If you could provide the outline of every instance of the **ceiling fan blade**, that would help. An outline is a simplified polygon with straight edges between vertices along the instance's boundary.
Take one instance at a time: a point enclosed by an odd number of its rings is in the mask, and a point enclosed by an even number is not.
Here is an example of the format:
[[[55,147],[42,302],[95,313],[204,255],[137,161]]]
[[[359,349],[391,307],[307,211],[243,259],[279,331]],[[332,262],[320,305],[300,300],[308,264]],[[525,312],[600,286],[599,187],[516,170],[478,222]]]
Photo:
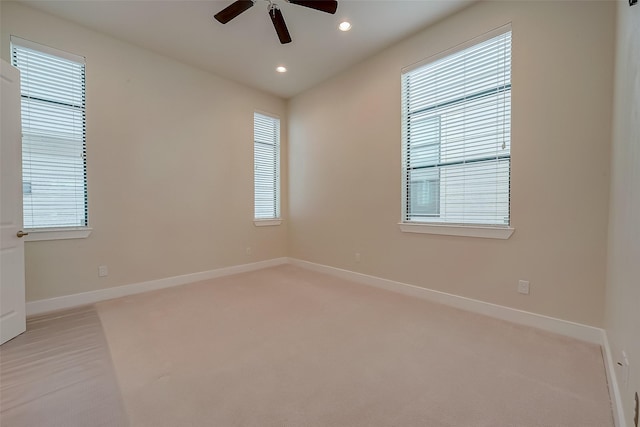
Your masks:
[[[336,0],[286,0],[290,3],[310,8],[332,14],[335,14],[338,5]]]
[[[215,15],[214,14],[214,18],[218,21],[223,24],[227,23],[236,17],[250,8],[254,5],[254,1],[250,0],[237,0],[229,6],[224,9]]]
[[[277,7],[272,7],[269,11],[269,15],[273,24],[281,44],[286,44],[292,41],[281,11]]]

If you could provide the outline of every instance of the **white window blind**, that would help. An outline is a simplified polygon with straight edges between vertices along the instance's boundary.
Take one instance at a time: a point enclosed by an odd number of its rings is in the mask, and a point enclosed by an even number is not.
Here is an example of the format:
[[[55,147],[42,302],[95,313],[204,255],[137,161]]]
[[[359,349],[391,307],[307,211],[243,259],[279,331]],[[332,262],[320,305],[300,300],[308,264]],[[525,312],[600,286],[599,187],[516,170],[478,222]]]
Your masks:
[[[86,139],[85,124],[85,62],[83,58],[18,38],[11,37],[12,64],[20,70],[21,79],[22,149],[24,220],[24,227],[29,229],[87,227]]]
[[[511,32],[510,27],[505,27],[452,52],[447,52],[435,59],[403,71],[402,80],[403,215],[403,222],[417,222],[476,225],[508,226],[510,222]]]
[[[280,119],[258,113],[254,113],[254,219],[276,219],[280,217]]]

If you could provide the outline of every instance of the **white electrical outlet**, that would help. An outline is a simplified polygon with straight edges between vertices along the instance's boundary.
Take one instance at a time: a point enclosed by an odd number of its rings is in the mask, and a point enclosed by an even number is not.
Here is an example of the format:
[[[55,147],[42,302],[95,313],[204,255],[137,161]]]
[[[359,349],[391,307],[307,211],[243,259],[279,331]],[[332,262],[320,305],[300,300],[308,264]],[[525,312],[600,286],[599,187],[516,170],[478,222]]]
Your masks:
[[[252,253],[252,249],[251,247],[247,247],[246,249],[246,253],[247,255],[251,255]]]
[[[103,265],[98,267],[98,276],[100,277],[104,277],[108,276],[108,267],[105,265]]]
[[[530,288],[529,281],[521,280],[519,280],[518,285],[518,293],[528,295],[530,291]]]
[[[356,252],[355,255],[355,260],[356,262],[360,262],[361,260],[361,254],[358,252]]]

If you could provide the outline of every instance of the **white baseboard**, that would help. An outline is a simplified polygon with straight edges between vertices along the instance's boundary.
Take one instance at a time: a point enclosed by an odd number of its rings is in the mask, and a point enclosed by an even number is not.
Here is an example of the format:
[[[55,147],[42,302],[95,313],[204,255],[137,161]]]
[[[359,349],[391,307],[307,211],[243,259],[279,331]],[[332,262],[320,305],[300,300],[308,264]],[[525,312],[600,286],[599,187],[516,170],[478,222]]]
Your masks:
[[[47,299],[26,302],[26,316],[32,316],[94,303],[106,300],[149,291],[162,289],[215,278],[267,268],[288,263],[288,259],[284,257],[240,265],[220,268],[212,270],[131,284]]]
[[[314,263],[293,258],[289,258],[289,263],[293,265],[360,283],[439,303],[468,311],[477,313],[523,325],[532,327],[600,345],[603,350],[603,355],[615,427],[627,427],[622,404],[622,397],[618,386],[616,374],[616,367],[609,343],[606,331],[603,329],[564,320],[459,296],[390,280],[351,271]]]
[[[364,274],[292,258],[288,261],[293,265],[328,274],[345,279],[420,298],[450,306],[468,311],[477,313],[523,325],[529,326],[567,336],[592,343],[602,345],[603,329],[551,317],[459,296]]]
[[[26,307],[27,317],[54,311],[76,307],[110,299],[227,276],[285,264],[290,264],[356,282],[431,301],[523,325],[529,326],[597,344],[602,346],[610,396],[612,400],[612,408],[616,427],[627,427],[621,400],[621,396],[615,372],[616,368],[606,332],[602,329],[481,301],[351,271],[292,258],[279,258],[166,278],[65,296],[27,302]]]
[[[604,346],[606,335],[602,329],[533,313],[416,286],[351,271],[292,258],[283,257],[258,262],[222,268],[109,288],[52,298],[27,302],[26,307],[27,317],[54,311],[76,307],[110,299],[226,276],[290,263],[290,264],[357,282],[416,297],[519,324],[538,328]]]
[[[609,394],[612,401],[612,409],[614,421],[616,427],[627,427],[624,411],[622,404],[622,395],[618,383],[616,373],[616,366],[606,330],[602,330],[602,345],[604,362],[608,381]]]

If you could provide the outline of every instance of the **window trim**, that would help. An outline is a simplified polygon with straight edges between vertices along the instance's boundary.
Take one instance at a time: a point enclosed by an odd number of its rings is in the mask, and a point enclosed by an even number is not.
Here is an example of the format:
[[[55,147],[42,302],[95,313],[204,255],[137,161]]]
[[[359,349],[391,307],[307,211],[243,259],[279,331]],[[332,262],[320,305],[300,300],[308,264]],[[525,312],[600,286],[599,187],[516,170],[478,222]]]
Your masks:
[[[258,227],[269,226],[277,226],[281,224],[283,219],[279,218],[274,218],[276,219],[254,219],[254,225]]]
[[[23,230],[29,234],[24,237],[25,242],[56,240],[80,239],[89,237],[93,230],[90,226],[89,221],[88,184],[86,176],[85,178],[85,214],[86,226],[28,228]],[[10,50],[12,51],[14,45],[20,47],[37,51],[49,55],[61,58],[86,65],[86,57],[78,55],[18,37],[14,35],[10,35]],[[85,149],[86,151],[86,132],[85,130],[84,140]],[[85,176],[87,168],[85,155]]]
[[[407,173],[403,160],[402,174],[403,178],[401,212],[401,218],[398,224],[401,232],[410,233],[442,235],[499,239],[508,240],[516,230],[512,225],[511,212],[509,216],[510,224],[506,225],[492,224],[461,224],[441,222],[419,222],[407,220],[408,197],[406,185],[404,185],[405,174]],[[512,31],[512,22],[489,31],[481,35],[414,63],[401,69],[401,75],[405,74],[456,53],[508,32]],[[401,155],[403,159],[405,155],[403,142]],[[511,83],[508,88],[511,89]],[[509,190],[511,193],[511,184]]]
[[[24,237],[25,242],[38,241],[61,240],[76,239],[81,239],[89,237],[93,230],[91,227],[74,227],[62,228],[59,227],[55,228],[24,229],[29,234]]]
[[[500,239],[504,240],[509,239],[514,232],[516,228],[509,226],[502,227],[489,225],[485,226],[454,224],[434,223],[398,222],[401,232],[411,233],[457,236],[483,238]]]

